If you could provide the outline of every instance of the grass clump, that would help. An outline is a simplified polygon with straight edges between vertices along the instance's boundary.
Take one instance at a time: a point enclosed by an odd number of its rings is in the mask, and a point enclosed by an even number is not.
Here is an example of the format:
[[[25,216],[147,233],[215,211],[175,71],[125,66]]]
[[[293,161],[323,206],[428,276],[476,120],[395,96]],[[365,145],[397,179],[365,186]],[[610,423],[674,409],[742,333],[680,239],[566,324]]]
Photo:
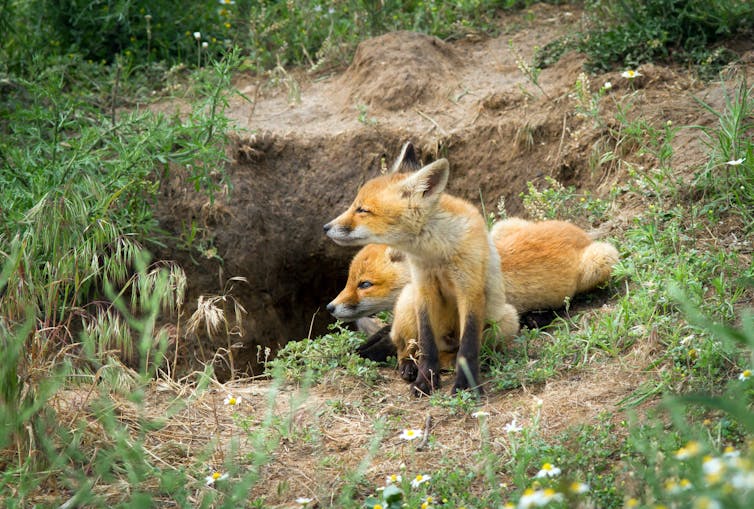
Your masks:
[[[268,374],[278,372],[287,379],[294,381],[300,381],[306,378],[316,383],[326,377],[336,376],[337,368],[344,369],[346,373],[373,384],[380,378],[376,363],[367,359],[361,358],[356,352],[357,347],[363,342],[363,335],[350,331],[339,323],[330,325],[331,332],[320,337],[312,339],[308,338],[298,341],[290,341],[278,352],[276,358],[266,363],[266,370]]]
[[[600,0],[588,0],[585,5],[585,28],[577,33],[561,37],[547,44],[535,53],[533,65],[538,69],[554,64],[567,50],[575,49],[585,54],[587,59],[586,68],[593,72],[609,71],[615,68],[634,69],[641,64],[653,62],[662,63],[692,64],[704,78],[712,78],[729,62],[736,59],[736,54],[723,45],[726,41],[736,37],[745,37],[750,34],[754,16],[754,6],[749,2],[738,0],[717,0],[710,2],[699,0],[686,1],[672,0],[629,0],[616,2]]]
[[[589,1],[586,10],[590,26],[578,46],[587,56],[589,65],[592,69],[607,70],[616,65],[635,69],[640,63],[662,61],[689,62],[707,66],[725,64],[732,56],[714,45],[737,34],[743,34],[754,21],[754,7],[751,3],[735,0],[718,0],[711,2],[696,0],[691,1],[663,0],[607,2],[599,0]]]

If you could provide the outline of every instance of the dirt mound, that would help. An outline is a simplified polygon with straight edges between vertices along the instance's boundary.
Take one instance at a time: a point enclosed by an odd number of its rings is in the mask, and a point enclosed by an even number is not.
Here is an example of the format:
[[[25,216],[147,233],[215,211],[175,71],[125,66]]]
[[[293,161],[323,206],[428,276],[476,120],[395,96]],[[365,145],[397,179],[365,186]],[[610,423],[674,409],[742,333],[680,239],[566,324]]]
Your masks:
[[[364,41],[359,45],[351,64],[339,80],[343,86],[350,91],[345,106],[350,109],[353,104],[365,104],[370,107],[393,111],[404,109],[416,104],[434,100],[447,96],[457,79],[454,71],[461,63],[459,58],[451,46],[434,37],[407,31],[398,31]]]

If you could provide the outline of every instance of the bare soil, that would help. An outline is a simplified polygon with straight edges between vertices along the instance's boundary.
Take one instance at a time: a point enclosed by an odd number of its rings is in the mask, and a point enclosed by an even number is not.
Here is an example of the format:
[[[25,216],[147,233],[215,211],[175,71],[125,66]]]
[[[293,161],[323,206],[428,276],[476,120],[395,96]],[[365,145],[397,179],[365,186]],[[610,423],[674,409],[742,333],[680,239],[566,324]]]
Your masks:
[[[611,141],[606,128],[577,113],[573,90],[584,63],[582,55],[569,53],[539,75],[537,88],[518,68],[517,58],[529,63],[535,49],[576,28],[582,15],[571,7],[535,6],[528,14],[507,15],[500,20],[503,35],[493,38],[471,38],[449,42],[410,32],[390,33],[361,43],[349,68],[324,77],[299,71],[275,78],[238,75],[234,86],[253,101],[234,99],[229,112],[239,128],[229,149],[232,192],[211,205],[178,176],[166,187],[160,222],[165,229],[176,234],[193,219],[202,225],[219,258],[194,258],[174,246],[171,255],[180,261],[189,275],[189,303],[200,295],[220,293],[227,278],[241,275],[248,283],[234,283],[233,294],[247,311],[235,358],[248,374],[259,374],[258,348],[270,347],[273,352],[287,341],[321,334],[332,320],[323,309],[343,285],[352,251],[335,245],[324,236],[321,227],[349,204],[360,184],[388,166],[406,140],[413,140],[425,162],[442,155],[451,161],[450,192],[493,210],[502,196],[509,215],[525,215],[520,195],[530,181],[541,184],[547,175],[580,191],[602,196],[627,179],[623,165],[594,163],[593,156]],[[254,494],[266,497],[269,506],[289,504],[296,496],[326,497],[367,454],[376,416],[387,416],[391,425],[379,454],[368,466],[367,477],[376,484],[405,464],[411,473],[437,467],[438,456],[468,465],[480,439],[478,421],[412,398],[396,371],[383,368],[384,380],[374,387],[343,377],[314,386],[287,429],[281,432],[281,443]],[[555,434],[574,424],[593,422],[598,414],[616,412],[618,404],[644,381],[653,347],[649,337],[621,356],[576,370],[541,386],[488,394],[484,402],[495,447],[504,447],[502,427],[515,417],[525,425],[540,415],[543,432]],[[589,77],[593,92],[609,81],[612,85],[602,103],[602,111],[614,114],[616,101],[632,101],[631,117],[645,117],[652,125],[712,125],[713,117],[698,106],[695,97],[719,107],[725,101],[719,84],[705,84],[683,69],[646,65],[639,69],[643,76],[631,82],[615,72]],[[263,418],[270,382],[260,380],[226,387],[202,397],[190,412],[213,417],[206,433],[179,447],[202,447],[212,437],[243,436],[220,403],[229,389],[245,398],[240,411],[257,423]],[[698,130],[680,130],[674,141],[673,169],[690,178],[706,154]],[[565,218],[616,237],[643,205],[628,196],[608,217],[589,225],[581,218]],[[433,417],[432,433],[437,441],[430,451],[414,452],[394,438],[401,427],[422,427],[428,413]],[[197,366],[220,346],[196,337],[180,351],[185,366]],[[614,147],[622,158],[638,166],[652,164],[653,159],[630,146]],[[276,398],[278,408],[284,413],[297,389],[287,386]],[[743,65],[750,76],[754,71],[751,53]],[[297,439],[313,432],[318,440]]]

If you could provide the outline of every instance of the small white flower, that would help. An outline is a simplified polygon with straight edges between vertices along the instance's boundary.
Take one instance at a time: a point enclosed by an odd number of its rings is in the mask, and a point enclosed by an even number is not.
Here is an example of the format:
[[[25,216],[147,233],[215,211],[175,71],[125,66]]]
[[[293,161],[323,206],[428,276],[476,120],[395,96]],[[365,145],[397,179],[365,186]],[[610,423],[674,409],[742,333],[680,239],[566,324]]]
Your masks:
[[[740,451],[737,450],[731,446],[728,446],[724,449],[723,454],[723,458],[729,461],[729,462],[733,461],[734,463],[740,456]]]
[[[209,44],[209,43],[205,41],[203,42],[202,43],[202,48],[207,48]]]
[[[200,40],[201,38],[201,33],[198,31],[194,32],[193,31],[193,36],[196,40]]]
[[[227,479],[230,475],[227,473],[222,473],[215,471],[210,475],[205,477],[205,481],[207,486],[212,486],[217,481],[221,481]]]
[[[742,381],[748,380],[752,375],[752,371],[747,369],[743,371],[739,374],[738,379]]]
[[[717,500],[710,498],[706,496],[702,496],[695,501],[693,507],[695,509],[721,509],[721,504]]]
[[[387,476],[385,481],[386,485],[395,484],[399,484],[402,480],[402,476],[398,474],[390,474],[392,475]]]
[[[233,0],[219,0],[219,3],[223,5],[234,5],[235,3],[235,1]]]
[[[425,483],[429,481],[430,481],[431,477],[432,476],[419,474],[415,476],[415,478],[411,480],[411,485],[414,489]]]
[[[331,7],[328,10],[328,14],[332,15],[333,14],[335,13],[335,9]]]
[[[401,439],[409,441],[419,438],[422,438],[423,434],[422,430],[414,429],[404,429],[399,436]]]
[[[312,498],[304,497],[299,497],[294,501],[298,504],[302,506],[306,506],[314,500]]]
[[[682,479],[678,482],[672,479],[665,482],[665,488],[668,493],[673,494],[677,494],[683,491],[689,490],[693,487],[692,483],[687,479]]]
[[[685,446],[676,451],[675,457],[678,459],[683,460],[693,457],[697,455],[701,452],[701,448],[698,442],[694,441],[689,441]]]
[[[545,462],[542,467],[535,477],[538,478],[553,477],[557,476],[561,473],[561,469],[552,465],[550,462]]]
[[[579,482],[572,482],[569,487],[571,492],[575,494],[582,494],[586,493],[590,491],[590,487],[588,484]]]
[[[628,79],[633,79],[643,75],[638,71],[634,71],[636,70],[628,69],[630,70],[623,71],[621,74],[622,77]]]
[[[518,503],[518,509],[528,509],[534,507],[542,507],[553,501],[560,501],[564,499],[563,495],[550,488],[542,490],[534,490],[530,488],[524,491],[524,493]]]
[[[754,489],[754,472],[738,472],[731,478],[730,482],[733,487],[738,490],[743,491],[749,491]]]
[[[610,81],[606,81],[603,86],[604,91],[605,90],[608,90],[612,88],[612,84]]]
[[[746,158],[739,158],[739,159],[727,161],[725,164],[731,166],[736,166],[740,165],[744,162]]]
[[[715,476],[719,475],[723,472],[725,468],[725,464],[718,458],[710,457],[709,456],[704,458],[703,463],[703,471],[706,475],[710,475]]]
[[[542,491],[538,490],[536,491],[530,488],[525,490],[519,501],[517,505],[518,509],[528,509],[535,506],[539,506],[544,505],[542,502]]]
[[[516,433],[520,432],[523,428],[522,426],[517,424],[517,420],[515,417],[512,421],[504,426],[503,429],[506,433]]]
[[[226,398],[224,399],[223,403],[224,405],[234,407],[232,406],[237,406],[241,403],[242,399],[241,397],[234,397],[232,394],[228,394]]]
[[[314,7],[314,11],[316,12],[320,12],[322,11],[322,7],[321,5],[317,5]]]
[[[490,415],[490,413],[485,411],[477,411],[471,414],[471,416],[475,418],[489,417]]]

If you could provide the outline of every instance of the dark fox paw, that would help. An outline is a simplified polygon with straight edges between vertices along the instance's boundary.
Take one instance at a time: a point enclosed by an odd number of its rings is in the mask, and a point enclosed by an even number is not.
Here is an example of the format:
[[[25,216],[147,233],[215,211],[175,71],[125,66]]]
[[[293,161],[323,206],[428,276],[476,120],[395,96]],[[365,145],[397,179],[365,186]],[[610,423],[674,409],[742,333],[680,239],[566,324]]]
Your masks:
[[[398,368],[400,375],[402,379],[408,382],[413,382],[416,380],[418,373],[418,368],[414,360],[409,359],[405,359],[400,362]]]
[[[412,386],[412,394],[416,397],[420,397],[424,395],[429,395],[436,389],[440,388],[439,370],[419,367],[417,376]]]

